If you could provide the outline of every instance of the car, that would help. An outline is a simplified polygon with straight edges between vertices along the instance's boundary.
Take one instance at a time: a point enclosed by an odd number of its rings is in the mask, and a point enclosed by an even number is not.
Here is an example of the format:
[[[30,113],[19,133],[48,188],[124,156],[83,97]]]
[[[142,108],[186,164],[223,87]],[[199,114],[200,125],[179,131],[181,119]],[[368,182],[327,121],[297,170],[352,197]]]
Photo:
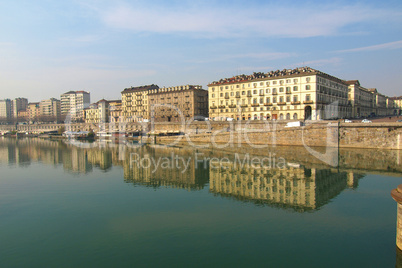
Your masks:
[[[343,121],[346,123],[352,123],[352,120],[346,119]]]
[[[372,121],[367,119],[364,119],[360,122],[365,123],[372,123]]]

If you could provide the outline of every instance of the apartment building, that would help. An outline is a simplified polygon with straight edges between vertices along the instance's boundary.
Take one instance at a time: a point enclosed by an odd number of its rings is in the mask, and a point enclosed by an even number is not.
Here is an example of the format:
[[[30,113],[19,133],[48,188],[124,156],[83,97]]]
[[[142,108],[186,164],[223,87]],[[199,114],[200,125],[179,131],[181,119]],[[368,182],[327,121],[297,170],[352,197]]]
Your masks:
[[[122,115],[122,101],[120,100],[112,100],[110,101],[109,102],[109,122],[114,123],[124,122],[124,119]]]
[[[50,121],[57,122],[61,119],[61,101],[54,98],[51,98],[47,100],[43,100],[39,103],[40,115],[41,121],[52,122]]]
[[[351,106],[351,118],[367,117],[373,113],[374,111],[375,100],[375,96],[372,91],[368,89],[361,86],[359,80],[350,80],[345,82],[348,84],[348,99]]]
[[[122,116],[126,122],[140,122],[145,121],[150,119],[149,114],[149,106],[148,95],[151,90],[153,92],[158,90],[160,88],[156,85],[152,84],[153,85],[148,85],[136,87],[132,87],[124,89],[121,93],[122,97]]]
[[[151,118],[156,122],[171,122],[169,121],[177,122],[182,120],[183,117],[186,120],[193,118],[201,117],[203,118],[208,117],[208,92],[199,85],[185,85],[179,86],[151,90],[148,95]]]
[[[40,118],[40,104],[39,102],[35,102],[33,103],[29,103],[28,106],[27,110],[28,116],[28,120],[32,122],[35,122],[39,120]]]
[[[93,124],[105,123],[109,122],[109,103],[107,100],[103,99],[89,106],[90,107],[84,109],[85,118],[85,122],[88,123],[95,123]]]
[[[90,103],[90,93],[85,91],[70,91],[61,95],[61,113],[62,117],[66,117],[71,119],[73,121],[80,121],[84,119],[84,111],[83,113],[84,108],[85,108],[89,107]]]
[[[17,98],[13,100],[12,101],[12,117],[16,119],[18,118],[18,112],[26,110],[28,105],[28,99],[24,98]]]
[[[309,119],[313,120],[348,117],[352,111],[348,103],[348,85],[342,80],[314,69],[307,67],[301,67],[301,68],[272,71],[267,73],[254,73],[251,75],[241,75],[213,82],[208,85],[209,99],[209,116],[211,120],[225,120],[228,118],[232,118],[236,120],[260,120]]]
[[[3,121],[10,121],[12,118],[12,103],[10,99],[3,99],[5,100],[0,100],[0,120]]]

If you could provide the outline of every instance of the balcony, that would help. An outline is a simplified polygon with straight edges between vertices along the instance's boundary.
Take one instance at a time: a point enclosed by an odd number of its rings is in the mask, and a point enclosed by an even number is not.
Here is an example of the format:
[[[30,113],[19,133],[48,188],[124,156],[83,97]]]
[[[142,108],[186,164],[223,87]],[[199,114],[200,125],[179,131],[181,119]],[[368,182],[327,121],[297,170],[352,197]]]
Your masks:
[[[223,105],[219,105],[219,108],[225,108],[227,106]]]
[[[227,95],[223,98],[228,99],[229,99],[229,96]]]
[[[250,105],[253,107],[257,107],[261,106],[257,103],[255,103]]]
[[[264,93],[259,93],[259,96],[264,96]]]
[[[300,103],[300,101],[295,101],[290,103],[293,105],[299,105]]]
[[[291,92],[292,91],[288,90],[287,89],[286,94],[291,94]]]
[[[241,97],[240,94],[235,94],[237,95],[234,97],[239,98]]]
[[[251,93],[247,93],[247,97],[252,97],[252,94]]]
[[[277,95],[279,93],[275,92],[272,92],[272,95]]]
[[[236,108],[236,105],[232,104],[233,105],[229,105],[229,108]]]
[[[239,106],[243,108],[248,107],[248,105],[247,104],[243,104]]]
[[[265,103],[264,106],[272,106],[274,104],[270,103]]]
[[[216,106],[210,106],[210,109],[216,109],[218,107]]]
[[[307,100],[302,103],[304,104],[311,104],[315,103],[311,100]]]
[[[278,102],[278,105],[286,105],[286,102]]]

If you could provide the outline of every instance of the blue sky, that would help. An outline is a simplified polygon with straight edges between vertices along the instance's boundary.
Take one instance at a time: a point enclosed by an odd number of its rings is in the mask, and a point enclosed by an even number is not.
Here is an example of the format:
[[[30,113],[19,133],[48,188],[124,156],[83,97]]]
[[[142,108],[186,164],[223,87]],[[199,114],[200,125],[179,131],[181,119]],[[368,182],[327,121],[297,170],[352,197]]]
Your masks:
[[[88,90],[91,94],[91,102],[101,99],[120,99],[123,88],[155,83],[161,87],[189,84],[198,84],[206,88],[210,82],[242,73],[247,74],[303,66],[309,66],[345,80],[358,79],[363,87],[374,87],[388,96],[402,96],[401,78],[402,56],[402,1],[225,1],[145,1],[67,0],[63,1],[41,0],[0,0],[0,99],[26,97],[32,102],[55,97],[70,90]]]

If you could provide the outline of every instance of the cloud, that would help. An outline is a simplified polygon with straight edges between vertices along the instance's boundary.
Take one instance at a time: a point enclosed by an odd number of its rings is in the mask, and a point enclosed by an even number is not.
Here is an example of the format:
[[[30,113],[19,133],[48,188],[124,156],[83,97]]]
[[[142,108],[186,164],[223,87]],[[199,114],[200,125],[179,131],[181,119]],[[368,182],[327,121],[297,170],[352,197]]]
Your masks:
[[[340,53],[359,52],[372,51],[383,50],[398,49],[402,48],[402,40],[398,41],[392,42],[376,45],[363,47],[350,49],[335,51],[336,52]]]
[[[297,38],[320,36],[328,36],[340,34],[347,26],[363,22],[369,22],[385,20],[390,17],[401,16],[401,12],[390,10],[383,10],[357,4],[347,6],[323,5],[317,4],[309,6],[305,5],[294,5],[286,6],[263,4],[256,6],[245,7],[234,4],[223,7],[184,4],[177,9],[164,6],[145,6],[138,4],[134,7],[128,4],[121,4],[99,11],[101,19],[107,26],[118,29],[123,29],[141,33],[165,33],[188,34],[198,37],[205,37],[209,38],[222,37],[299,37]]]

